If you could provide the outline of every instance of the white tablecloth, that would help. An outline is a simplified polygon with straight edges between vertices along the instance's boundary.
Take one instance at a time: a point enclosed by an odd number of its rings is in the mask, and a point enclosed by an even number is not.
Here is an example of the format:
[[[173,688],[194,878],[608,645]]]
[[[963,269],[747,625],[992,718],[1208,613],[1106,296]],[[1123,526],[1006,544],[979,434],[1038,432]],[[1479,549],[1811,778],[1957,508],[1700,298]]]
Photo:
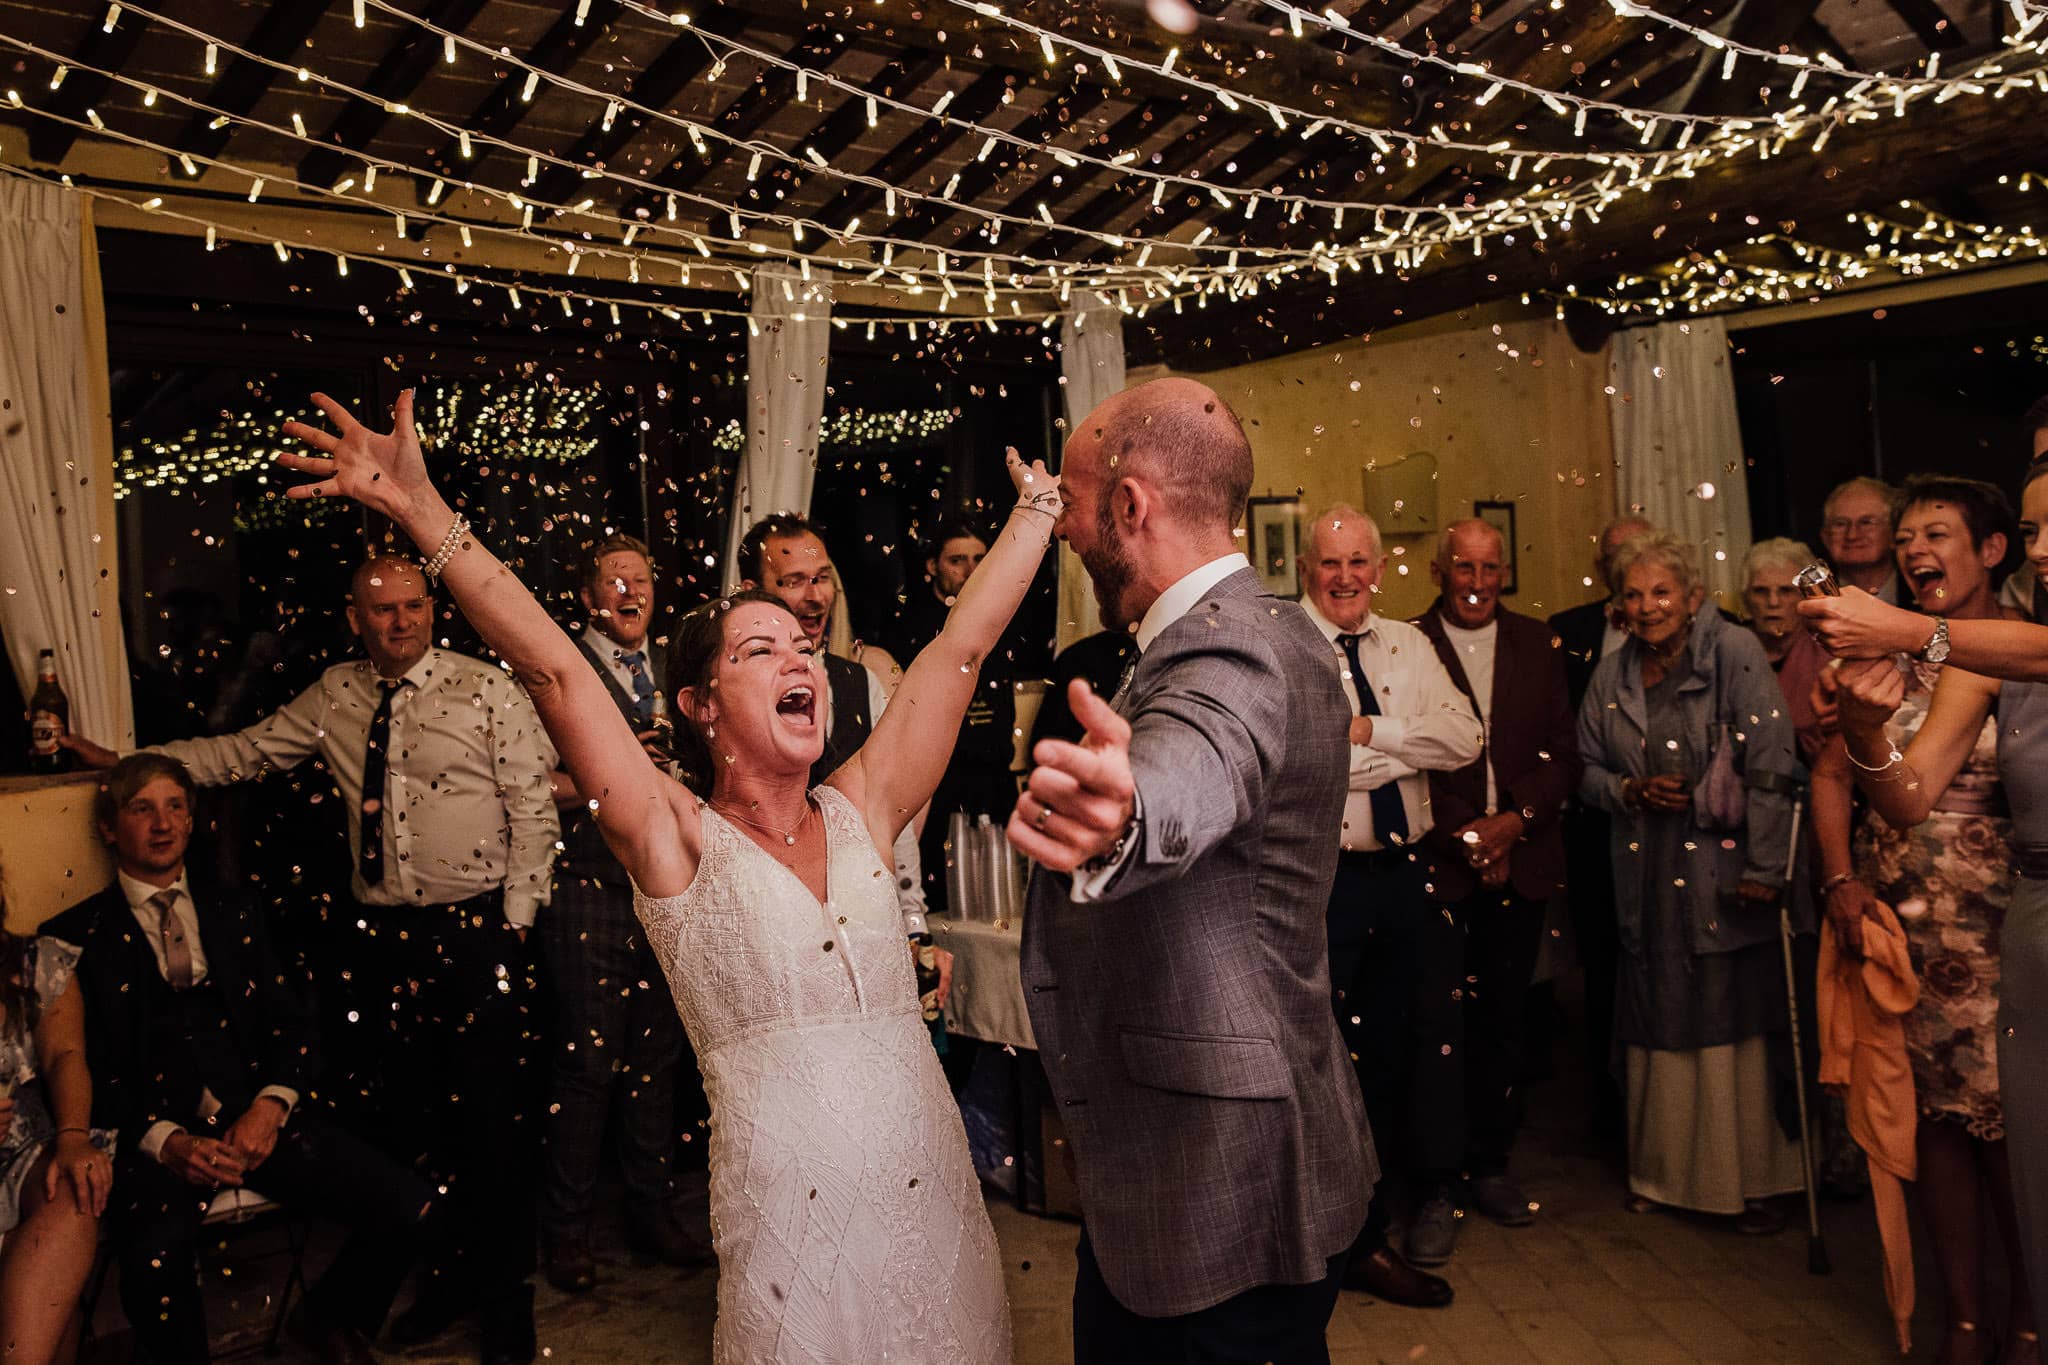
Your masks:
[[[954,954],[952,989],[946,1011],[947,1032],[992,1042],[1036,1050],[1019,974],[1020,952],[1020,924],[1013,920],[1002,926],[958,921],[935,915],[930,921],[937,945]]]

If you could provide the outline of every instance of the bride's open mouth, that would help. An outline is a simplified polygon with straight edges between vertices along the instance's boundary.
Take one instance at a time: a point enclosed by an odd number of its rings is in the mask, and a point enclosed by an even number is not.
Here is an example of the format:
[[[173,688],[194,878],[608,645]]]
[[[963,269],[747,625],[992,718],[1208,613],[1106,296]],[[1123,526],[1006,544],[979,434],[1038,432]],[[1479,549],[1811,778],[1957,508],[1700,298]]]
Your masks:
[[[799,684],[786,691],[778,700],[776,708],[778,714],[796,719],[807,726],[815,724],[816,708],[816,695],[814,689],[808,685]]]

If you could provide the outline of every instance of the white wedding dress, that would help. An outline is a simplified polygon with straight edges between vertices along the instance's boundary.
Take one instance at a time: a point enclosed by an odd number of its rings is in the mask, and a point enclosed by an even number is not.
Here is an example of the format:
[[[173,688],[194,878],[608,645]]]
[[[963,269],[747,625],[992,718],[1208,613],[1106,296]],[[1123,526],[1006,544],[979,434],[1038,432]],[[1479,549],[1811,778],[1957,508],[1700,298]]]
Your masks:
[[[710,1104],[710,1212],[720,1275],[713,1354],[717,1362],[1008,1362],[1011,1330],[997,1246],[972,1166],[962,1124],[921,1015],[894,887],[857,808],[834,788],[815,788],[828,840],[827,900],[821,905],[795,875],[709,807],[702,807],[703,853],[693,884],[680,895],[654,899],[635,892],[636,910],[665,972],[698,1059]]]

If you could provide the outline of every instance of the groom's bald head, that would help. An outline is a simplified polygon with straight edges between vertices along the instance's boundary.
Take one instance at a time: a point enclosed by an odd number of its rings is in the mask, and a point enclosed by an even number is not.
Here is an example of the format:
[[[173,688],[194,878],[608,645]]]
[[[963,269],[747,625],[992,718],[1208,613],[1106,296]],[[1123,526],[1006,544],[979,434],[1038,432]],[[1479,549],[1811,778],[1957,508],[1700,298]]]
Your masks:
[[[1253,481],[1253,454],[1238,417],[1212,389],[1186,378],[1163,378],[1114,395],[1092,410],[1066,442],[1066,460],[1083,459],[1104,486],[1129,477],[1154,487],[1172,517],[1190,529],[1230,531],[1244,510]]]

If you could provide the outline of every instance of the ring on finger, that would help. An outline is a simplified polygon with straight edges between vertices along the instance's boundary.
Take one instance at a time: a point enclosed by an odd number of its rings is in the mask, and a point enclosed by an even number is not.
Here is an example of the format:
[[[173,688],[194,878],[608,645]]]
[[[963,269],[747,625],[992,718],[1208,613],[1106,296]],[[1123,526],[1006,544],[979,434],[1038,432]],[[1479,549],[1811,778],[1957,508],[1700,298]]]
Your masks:
[[[1055,812],[1049,807],[1041,803],[1039,811],[1033,821],[1034,828],[1041,831],[1045,829],[1049,820]]]

